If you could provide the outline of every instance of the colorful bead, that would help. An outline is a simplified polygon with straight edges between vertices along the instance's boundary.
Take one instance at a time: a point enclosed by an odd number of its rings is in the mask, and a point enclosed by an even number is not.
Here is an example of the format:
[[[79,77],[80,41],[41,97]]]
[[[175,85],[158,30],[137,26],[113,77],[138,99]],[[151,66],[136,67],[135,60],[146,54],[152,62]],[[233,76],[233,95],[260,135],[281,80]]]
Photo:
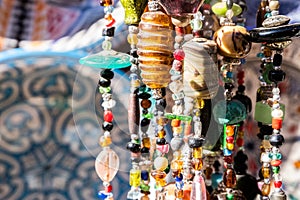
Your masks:
[[[130,186],[137,187],[140,185],[141,179],[141,171],[138,169],[131,169],[130,172],[129,178],[129,182]]]
[[[112,111],[108,110],[104,111],[104,119],[103,117],[104,121],[108,122],[112,122],[114,117],[113,118],[113,114]]]

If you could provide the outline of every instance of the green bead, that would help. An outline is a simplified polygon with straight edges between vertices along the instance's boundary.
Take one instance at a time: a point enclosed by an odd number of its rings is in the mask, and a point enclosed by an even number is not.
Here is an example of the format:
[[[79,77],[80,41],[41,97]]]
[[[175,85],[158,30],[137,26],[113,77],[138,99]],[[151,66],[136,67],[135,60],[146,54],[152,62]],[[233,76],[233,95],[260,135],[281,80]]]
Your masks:
[[[275,155],[277,160],[281,160],[282,158],[282,154],[280,153],[276,153],[276,155]]]
[[[140,21],[141,16],[143,13],[148,1],[146,0],[122,0],[120,1],[125,11],[125,20],[124,20],[127,25],[138,25],[138,24]]]
[[[111,91],[111,87],[99,87],[99,91],[101,94],[106,93],[112,92]]]
[[[264,80],[267,84],[271,84],[273,82],[269,80],[269,74],[270,70],[274,69],[273,68],[273,64],[271,63],[266,63],[265,67],[262,74]]]
[[[234,195],[230,193],[226,195],[226,200],[233,200],[234,199]]]
[[[219,2],[217,3],[212,6],[212,10],[217,16],[221,17],[225,17],[226,15],[227,9],[228,11],[227,7],[226,2]],[[242,9],[238,4],[234,3],[232,9],[232,10],[234,14],[234,16],[238,16],[240,13],[241,15]]]
[[[192,117],[191,116],[179,115],[178,114],[177,119],[178,119],[182,121],[191,122],[192,121]]]
[[[141,190],[144,191],[150,191],[150,186],[145,184],[141,184],[140,187]]]
[[[280,167],[272,166],[272,169],[273,173],[278,174],[280,169]]]
[[[217,102],[213,109],[213,113],[215,121],[220,124],[236,124],[244,120],[245,120],[246,116],[247,116],[246,107],[239,101],[235,100],[227,101],[223,100],[218,102]]]
[[[145,118],[150,119],[152,119],[154,115],[152,113],[149,113],[141,115]]]
[[[176,119],[177,116],[175,114],[169,113],[165,113],[165,117],[168,119],[173,120],[171,119]]]

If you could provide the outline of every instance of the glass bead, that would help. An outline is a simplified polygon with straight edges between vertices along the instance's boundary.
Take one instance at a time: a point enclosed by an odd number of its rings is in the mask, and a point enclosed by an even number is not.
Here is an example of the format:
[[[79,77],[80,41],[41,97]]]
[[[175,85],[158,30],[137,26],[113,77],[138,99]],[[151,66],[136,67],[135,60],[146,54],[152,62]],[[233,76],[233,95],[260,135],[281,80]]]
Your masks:
[[[108,148],[104,148],[98,155],[95,162],[95,167],[97,174],[103,182],[111,182],[111,181],[115,176],[119,168],[119,158],[118,156],[112,149]]]
[[[112,111],[108,110],[107,110],[105,111],[104,112],[104,121],[109,122],[111,123],[113,120],[113,115]]]
[[[168,166],[168,159],[164,157],[160,157],[162,156],[155,158],[154,162],[153,163],[155,169],[158,170],[162,171],[166,169]]]
[[[173,151],[177,151],[183,148],[184,144],[184,143],[183,139],[177,136],[178,137],[173,137],[171,140],[170,145]]]
[[[227,188],[231,188],[235,187],[236,183],[236,176],[234,170],[230,168],[226,169],[224,173],[223,178],[224,183]]]
[[[145,0],[137,0],[133,1],[129,0],[121,0],[122,5],[125,11],[125,19],[124,19],[126,24],[129,25],[138,25],[138,24],[140,21],[141,15],[142,15],[144,10],[147,5],[147,1]]]
[[[269,8],[271,11],[276,10],[278,10],[280,6],[280,5],[279,1],[276,1],[272,0],[274,1],[269,1]]]
[[[165,144],[163,145],[158,145],[157,144],[156,149],[162,153],[163,154],[167,154],[169,151],[169,144]]]
[[[104,7],[108,6],[113,5],[114,1],[112,0],[100,0],[99,2],[101,6],[106,6]]]
[[[224,156],[228,156],[232,155],[232,150],[226,149],[224,149],[223,152]]]
[[[179,127],[173,127],[173,133],[177,135],[181,134],[183,129],[180,125]]]
[[[156,122],[157,122],[158,125],[163,126],[167,124],[168,120],[167,118],[163,117],[159,117]]]
[[[184,190],[180,189],[176,189],[175,192],[175,197],[178,198],[183,198],[184,196]]]
[[[278,174],[280,170],[280,167],[278,166],[272,166],[272,169],[273,173]]]
[[[232,137],[234,135],[235,131],[235,127],[233,126],[228,126],[230,125],[226,126],[226,134],[228,137]]]
[[[192,165],[193,169],[198,171],[202,169],[203,165],[203,160],[198,158],[193,158],[192,161]]]
[[[111,92],[111,88],[109,87],[99,87],[99,91],[101,94],[106,93],[107,93]]]
[[[283,122],[282,118],[272,118],[272,127],[273,129],[277,129],[278,130],[282,128],[282,120]]]
[[[171,166],[172,171],[176,171],[176,172],[180,173],[183,168],[183,160],[177,159],[173,160],[172,159]]]
[[[268,75],[268,79],[273,82],[277,83],[285,80],[286,73],[282,70],[275,70],[273,69],[269,71]]]
[[[143,99],[147,99],[151,98],[151,94],[150,94],[146,92],[141,92],[143,93],[138,94],[138,98]]]
[[[204,138],[196,137],[189,137],[188,142],[189,147],[192,148],[198,148],[202,147],[204,142]]]
[[[226,2],[218,2],[213,5],[211,9],[212,9],[212,10],[216,15],[220,17],[220,16],[225,17],[228,10],[227,5],[226,7]],[[231,9],[233,11],[233,15],[236,16],[238,16],[242,11],[242,9],[238,4],[234,3]]]
[[[127,39],[127,40],[130,45],[136,45],[138,42],[137,34],[128,34]]]
[[[179,119],[172,119],[171,124],[172,127],[179,127],[181,122]]]
[[[139,144],[132,142],[128,142],[126,148],[133,153],[139,153],[141,149],[140,148],[140,144]]]
[[[281,66],[282,62],[282,55],[280,54],[276,54],[278,53],[274,54],[273,59],[273,65],[276,66]]]
[[[102,47],[104,50],[110,50],[112,48],[112,44],[111,41],[109,41],[105,40],[104,42],[103,40]]]
[[[165,179],[166,175],[167,174],[163,171],[159,170],[154,170],[151,172],[151,176],[157,181],[159,181]]]
[[[266,184],[265,182],[262,186],[262,187],[261,191],[263,196],[268,196],[270,194],[271,188],[270,184]]]
[[[109,146],[112,142],[111,137],[109,137],[101,136],[99,140],[99,144],[101,147],[105,147]]]
[[[236,100],[232,100],[228,102],[224,101],[220,101],[214,106],[213,111],[215,121],[221,124],[235,124],[245,120],[245,119],[247,115],[246,107],[240,101]]]
[[[187,122],[191,122],[192,121],[192,117],[191,116],[179,115],[178,118],[179,120]]]
[[[146,137],[142,138],[142,143],[143,147],[150,148],[151,146],[150,138],[149,137]]]
[[[113,124],[108,122],[103,121],[105,122],[102,124],[102,126],[103,130],[107,131],[111,131],[113,128]]]
[[[149,197],[145,195],[146,196],[142,196],[140,200],[150,200],[150,197]],[[150,195],[150,192],[149,193]]]
[[[274,187],[277,188],[281,188],[282,184],[282,181],[274,181]]]
[[[148,99],[142,99],[141,103],[141,107],[145,109],[146,109],[150,108],[152,104],[150,100]]]
[[[193,148],[193,157],[196,158],[202,158],[202,147],[196,147],[198,148]]]
[[[234,144],[232,143],[228,143],[227,142],[226,147],[228,150],[233,150],[234,148]]]
[[[145,170],[142,170],[141,173],[141,178],[144,182],[145,181],[149,180],[149,171]]]
[[[236,143],[238,147],[242,147],[244,144],[244,139],[240,137],[236,139]]]
[[[113,79],[114,75],[114,72],[109,69],[105,69],[100,72],[100,76],[104,78],[105,79],[109,80]]]
[[[232,136],[227,136],[226,138],[226,142],[229,143],[233,143],[234,141],[234,137]]]
[[[270,163],[272,167],[276,167],[281,166],[279,165],[283,162],[280,160],[272,160]]]
[[[179,61],[183,61],[183,60],[185,56],[185,54],[183,50],[181,49],[176,49],[173,54],[174,58]]]
[[[130,172],[129,178],[129,182],[130,186],[134,187],[138,187],[140,185],[141,179],[141,171],[138,169],[131,169]]]
[[[271,116],[274,118],[282,118],[283,116],[283,111],[279,109],[274,109],[273,111],[272,109]]]
[[[159,131],[158,130],[157,137],[162,138],[164,138],[166,134],[167,133],[163,130]]]
[[[265,179],[268,178],[270,178],[271,172],[270,168],[268,167],[262,167],[261,172],[262,170],[262,174]]]
[[[201,98],[197,98],[195,101],[195,105],[194,105],[196,109],[203,109],[205,105],[205,103],[203,99]]]

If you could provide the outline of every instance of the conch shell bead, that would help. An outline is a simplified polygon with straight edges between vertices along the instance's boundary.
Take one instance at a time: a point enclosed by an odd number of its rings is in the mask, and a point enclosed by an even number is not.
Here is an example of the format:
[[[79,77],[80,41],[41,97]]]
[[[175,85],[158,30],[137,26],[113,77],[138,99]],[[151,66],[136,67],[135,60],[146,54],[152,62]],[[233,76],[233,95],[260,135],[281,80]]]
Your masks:
[[[245,27],[239,26],[223,26],[217,31],[215,33],[213,37],[218,47],[218,52],[223,56],[233,58],[243,58],[247,56],[251,49],[251,43],[249,40],[249,34],[246,29]]]

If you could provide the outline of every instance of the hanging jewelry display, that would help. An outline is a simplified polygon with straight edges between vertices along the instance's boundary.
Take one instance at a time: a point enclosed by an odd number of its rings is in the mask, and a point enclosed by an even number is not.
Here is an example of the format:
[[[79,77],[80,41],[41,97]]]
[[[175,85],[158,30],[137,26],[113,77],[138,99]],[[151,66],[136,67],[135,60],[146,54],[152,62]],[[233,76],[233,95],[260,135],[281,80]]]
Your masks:
[[[119,168],[119,158],[113,149],[109,148],[112,143],[111,132],[113,129],[113,121],[114,117],[112,111],[113,107],[116,105],[116,101],[112,99],[111,82],[114,76],[114,72],[110,69],[115,69],[122,68],[130,66],[130,56],[124,53],[117,52],[111,49],[112,45],[111,40],[113,38],[114,34],[115,27],[114,26],[115,20],[112,15],[113,9],[113,1],[107,0],[100,1],[100,5],[106,7],[104,8],[105,16],[105,27],[102,31],[102,36],[106,38],[102,45],[103,50],[96,54],[85,57],[80,59],[80,64],[91,67],[103,69],[100,73],[100,77],[98,85],[99,91],[102,95],[102,106],[104,110],[103,121],[102,128],[105,134],[99,138],[99,143],[102,148],[102,150],[98,155],[95,161],[95,169],[99,177],[103,182],[104,190],[99,191],[98,196],[100,199],[109,200],[113,200],[112,185],[111,187],[110,183],[117,173]]]

